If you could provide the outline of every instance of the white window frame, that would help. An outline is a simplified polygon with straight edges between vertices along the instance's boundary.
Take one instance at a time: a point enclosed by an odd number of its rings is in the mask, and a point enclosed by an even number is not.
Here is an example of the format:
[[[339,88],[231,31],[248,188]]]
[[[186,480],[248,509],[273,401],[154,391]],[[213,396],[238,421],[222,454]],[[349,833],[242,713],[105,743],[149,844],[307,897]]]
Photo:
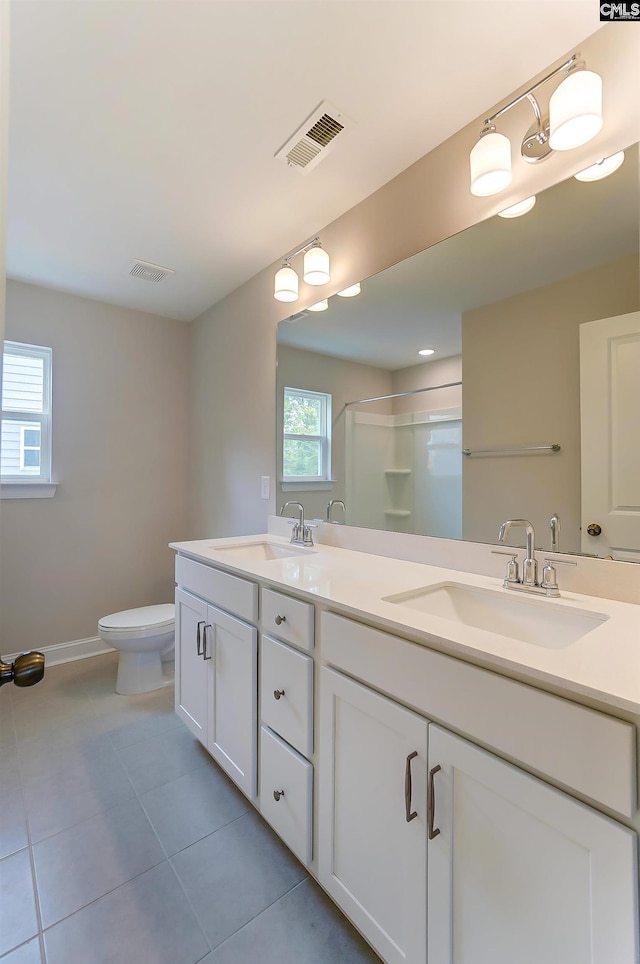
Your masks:
[[[39,424],[34,422],[32,426],[24,425],[20,426],[20,468],[23,472],[37,467],[34,466],[27,466],[25,463],[25,452],[37,451],[40,457],[38,466],[37,466],[38,471],[30,473],[35,477],[40,478],[40,474],[42,459],[42,448],[41,444],[42,438],[42,432]],[[25,433],[28,431],[34,431],[34,425],[37,425],[39,436],[39,443],[37,446],[25,444]]]
[[[2,418],[14,419],[23,423],[32,423],[40,428],[40,471],[27,474],[7,473],[0,476],[3,498],[47,497],[54,495],[55,485],[51,480],[51,415],[52,387],[52,348],[9,341],[4,341],[4,353],[32,358],[37,358],[43,360],[43,408],[41,412],[36,412],[14,408],[2,408]],[[25,425],[21,430],[20,465],[24,463],[24,430],[29,428]]]
[[[332,399],[331,394],[285,386],[283,396],[282,435],[283,440],[282,453],[282,484],[288,486],[292,484],[296,486],[331,482],[331,421]],[[322,431],[318,435],[288,433],[284,431],[284,415],[285,403],[287,396],[296,396],[321,401],[320,423]],[[320,442],[320,449],[321,471],[319,475],[311,476],[290,476],[284,474],[284,452],[286,440],[316,441]]]

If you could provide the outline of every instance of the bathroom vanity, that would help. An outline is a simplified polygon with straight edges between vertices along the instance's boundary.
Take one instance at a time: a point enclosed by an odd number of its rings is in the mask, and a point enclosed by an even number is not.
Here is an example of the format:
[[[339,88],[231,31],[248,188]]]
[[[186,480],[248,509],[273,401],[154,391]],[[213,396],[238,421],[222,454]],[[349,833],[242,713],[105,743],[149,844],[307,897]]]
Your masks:
[[[329,546],[297,547],[274,534],[176,544],[176,712],[386,962],[416,964],[513,964],[638,964],[638,728],[640,724],[640,606],[566,591],[557,599],[513,597],[497,578]]]

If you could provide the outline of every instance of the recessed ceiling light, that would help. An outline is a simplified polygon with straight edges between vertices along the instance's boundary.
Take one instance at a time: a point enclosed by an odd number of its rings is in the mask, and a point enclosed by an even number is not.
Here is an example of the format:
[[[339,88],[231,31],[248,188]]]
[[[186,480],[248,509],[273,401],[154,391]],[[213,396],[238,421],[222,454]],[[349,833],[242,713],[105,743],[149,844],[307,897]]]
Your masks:
[[[361,292],[361,286],[359,282],[345,288],[341,291],[337,292],[337,295],[341,297],[353,297],[357,295]]]
[[[429,356],[434,354],[435,353],[435,349],[431,348],[426,348],[418,350],[418,354],[422,356]]]
[[[595,181],[606,177],[613,173],[620,167],[624,160],[624,150],[602,159],[593,165],[574,175],[575,179],[586,182]]]
[[[518,202],[498,213],[501,218],[514,218],[523,215],[532,209],[537,201],[535,195]]]
[[[328,307],[328,300],[324,299],[312,305],[308,306],[307,310],[310,311],[317,312],[326,310]]]

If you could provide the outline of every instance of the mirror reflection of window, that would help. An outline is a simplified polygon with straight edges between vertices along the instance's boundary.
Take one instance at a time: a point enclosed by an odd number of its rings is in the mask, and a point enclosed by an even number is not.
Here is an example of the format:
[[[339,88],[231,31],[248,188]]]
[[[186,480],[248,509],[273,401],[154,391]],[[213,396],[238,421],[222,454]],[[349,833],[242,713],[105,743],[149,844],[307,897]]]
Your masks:
[[[283,481],[321,481],[331,479],[331,395],[289,387],[284,388],[283,439]]]

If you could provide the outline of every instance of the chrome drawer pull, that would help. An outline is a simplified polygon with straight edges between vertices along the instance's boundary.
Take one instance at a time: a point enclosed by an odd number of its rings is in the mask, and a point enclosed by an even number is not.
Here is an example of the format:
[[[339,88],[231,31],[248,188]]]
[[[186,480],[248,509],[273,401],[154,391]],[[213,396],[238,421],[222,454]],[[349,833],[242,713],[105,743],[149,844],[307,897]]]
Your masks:
[[[281,697],[285,695],[285,691],[276,689],[273,694],[275,700],[280,700]]]
[[[273,792],[273,796],[276,802],[277,802],[285,795],[284,790],[274,790]]]
[[[441,770],[441,766],[439,765],[430,770],[429,774],[428,791],[428,800],[427,804],[428,812],[428,836],[430,841],[440,834],[440,829],[434,829],[435,811],[435,802],[434,779],[435,774]]]
[[[286,616],[284,616],[276,615],[275,620],[276,625],[280,625],[285,622],[286,622]]]
[[[197,655],[202,656],[203,654],[201,643],[201,626],[204,626],[206,624],[206,620],[202,620],[197,623],[197,632],[196,636],[197,650]]]
[[[405,818],[407,823],[414,819],[417,815],[416,811],[411,812],[412,785],[411,768],[411,760],[418,755],[417,751],[414,751],[406,757],[405,772],[405,786],[404,790],[405,800]]]

